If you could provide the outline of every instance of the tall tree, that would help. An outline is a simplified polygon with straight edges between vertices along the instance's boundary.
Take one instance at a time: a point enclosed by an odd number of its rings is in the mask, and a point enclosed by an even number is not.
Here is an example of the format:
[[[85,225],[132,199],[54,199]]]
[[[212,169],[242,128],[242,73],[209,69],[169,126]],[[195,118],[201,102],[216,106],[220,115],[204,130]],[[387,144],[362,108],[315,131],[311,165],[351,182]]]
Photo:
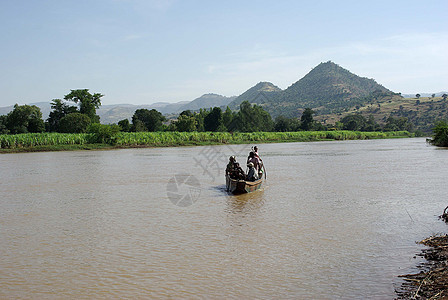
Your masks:
[[[264,131],[272,131],[274,125],[271,117],[269,113],[264,110],[261,106],[256,105],[252,106],[248,101],[243,101],[240,105],[240,110],[236,115],[234,124],[239,131],[247,132]]]
[[[301,129],[307,131],[313,129],[314,122],[313,115],[315,112],[310,108],[306,108],[302,114],[301,119]]]
[[[166,119],[160,112],[154,109],[149,110],[147,109],[139,109],[135,111],[135,112],[132,118],[133,123],[135,131],[158,131],[162,130],[163,123]]]
[[[7,115],[0,115],[0,134],[5,134],[9,133],[9,130],[7,128]]]
[[[184,115],[181,114],[178,119],[175,123],[176,130],[180,132],[189,132],[196,131],[196,128],[197,122],[194,116],[188,116],[184,114]]]
[[[91,94],[88,89],[80,89],[76,90],[73,90],[68,94],[64,96],[64,99],[68,101],[72,101],[79,104],[79,112],[86,115],[91,119],[92,123],[99,123],[100,117],[96,114],[96,110],[101,106],[101,99],[104,95],[97,93]]]
[[[69,105],[65,103],[60,99],[53,99],[51,103],[51,108],[54,109],[50,112],[49,117],[47,120],[48,127],[48,131],[59,131],[59,128],[60,120],[68,114],[78,112],[77,108],[75,106]]]
[[[235,125],[234,127],[233,122],[235,115],[229,107],[228,105],[222,117],[223,121],[223,124],[227,130],[228,131],[232,131],[235,129]]]
[[[125,132],[129,132],[131,129],[131,125],[128,119],[124,119],[118,122],[118,126],[120,126],[121,130],[121,131]]]
[[[221,108],[217,107],[214,107],[210,112],[204,119],[204,130],[207,131],[217,131],[223,128],[222,112]]]
[[[44,121],[42,119],[42,114],[40,108],[34,105],[24,105],[20,106],[17,104],[15,104],[14,109],[7,115],[6,124],[6,128],[13,134],[33,132],[43,132],[45,129]]]

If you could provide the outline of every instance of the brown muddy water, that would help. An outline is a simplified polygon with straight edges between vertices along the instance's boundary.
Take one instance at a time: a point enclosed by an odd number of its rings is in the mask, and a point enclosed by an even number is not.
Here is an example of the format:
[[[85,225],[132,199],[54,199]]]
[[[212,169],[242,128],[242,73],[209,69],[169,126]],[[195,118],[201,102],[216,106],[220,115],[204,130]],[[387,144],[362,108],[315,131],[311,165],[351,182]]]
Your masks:
[[[235,154],[240,162],[244,162],[251,145],[164,148],[82,152],[55,152],[0,155],[0,298],[105,299],[133,298],[292,299],[381,299],[394,297],[394,290],[400,283],[398,275],[413,272],[418,259],[412,258],[422,247],[414,243],[435,233],[446,232],[447,225],[437,219],[447,205],[448,151],[427,145],[423,138],[410,139],[274,144],[259,144],[261,156],[266,164],[267,180],[264,189],[251,194],[232,196],[225,192],[224,169],[229,156]]]

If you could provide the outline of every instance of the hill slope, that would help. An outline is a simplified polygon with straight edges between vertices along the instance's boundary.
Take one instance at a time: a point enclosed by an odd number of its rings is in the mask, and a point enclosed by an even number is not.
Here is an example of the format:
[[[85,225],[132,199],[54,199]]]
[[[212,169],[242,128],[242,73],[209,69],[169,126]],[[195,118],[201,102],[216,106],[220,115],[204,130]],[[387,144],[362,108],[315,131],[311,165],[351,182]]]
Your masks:
[[[228,106],[232,109],[238,109],[240,104],[244,101],[247,101],[251,103],[255,103],[260,105],[268,102],[278,93],[282,91],[280,88],[269,82],[260,82],[248,90],[239,96],[234,99]]]
[[[341,111],[348,107],[369,101],[369,97],[373,94],[392,94],[392,92],[376,82],[375,80],[361,77],[354,74],[334,63],[329,61],[325,63],[321,63],[301,79],[283,91],[276,95],[265,105],[265,109],[269,111],[273,117],[280,115],[284,115],[290,117],[298,117],[305,108],[309,107],[316,111],[329,112]]]
[[[186,104],[179,108],[177,112],[181,112],[185,110],[191,110],[193,111],[198,110],[201,108],[205,108],[225,106],[231,102],[237,97],[226,97],[221,95],[210,93],[209,94],[205,94],[198,98]]]

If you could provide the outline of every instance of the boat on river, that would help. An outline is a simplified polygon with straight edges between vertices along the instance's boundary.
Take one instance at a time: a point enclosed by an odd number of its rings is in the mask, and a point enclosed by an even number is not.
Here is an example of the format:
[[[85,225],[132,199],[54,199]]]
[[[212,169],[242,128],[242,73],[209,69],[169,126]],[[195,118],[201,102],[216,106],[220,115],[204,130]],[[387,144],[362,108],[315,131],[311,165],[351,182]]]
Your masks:
[[[263,178],[261,178],[255,181],[250,181],[233,179],[228,175],[226,175],[226,181],[227,191],[235,194],[248,193],[255,191],[261,188],[263,182]]]

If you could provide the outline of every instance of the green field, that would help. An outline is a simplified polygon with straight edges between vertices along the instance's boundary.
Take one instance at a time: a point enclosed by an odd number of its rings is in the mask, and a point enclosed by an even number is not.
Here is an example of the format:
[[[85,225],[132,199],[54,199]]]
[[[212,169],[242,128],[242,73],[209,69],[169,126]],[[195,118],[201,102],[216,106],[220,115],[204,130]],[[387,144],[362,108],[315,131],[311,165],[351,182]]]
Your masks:
[[[11,135],[0,135],[0,152],[43,151],[72,150],[87,149],[121,148],[134,147],[155,147],[178,146],[219,144],[239,144],[257,142],[265,143],[278,142],[298,142],[332,140],[343,140],[376,139],[406,137],[413,137],[413,134],[405,131],[387,132],[366,132],[344,131],[301,131],[297,132],[264,132],[242,133],[214,132],[137,132],[133,133],[121,132],[116,135],[114,141],[114,145],[98,144],[89,142],[95,140],[93,134],[74,134],[52,133],[34,133]]]

